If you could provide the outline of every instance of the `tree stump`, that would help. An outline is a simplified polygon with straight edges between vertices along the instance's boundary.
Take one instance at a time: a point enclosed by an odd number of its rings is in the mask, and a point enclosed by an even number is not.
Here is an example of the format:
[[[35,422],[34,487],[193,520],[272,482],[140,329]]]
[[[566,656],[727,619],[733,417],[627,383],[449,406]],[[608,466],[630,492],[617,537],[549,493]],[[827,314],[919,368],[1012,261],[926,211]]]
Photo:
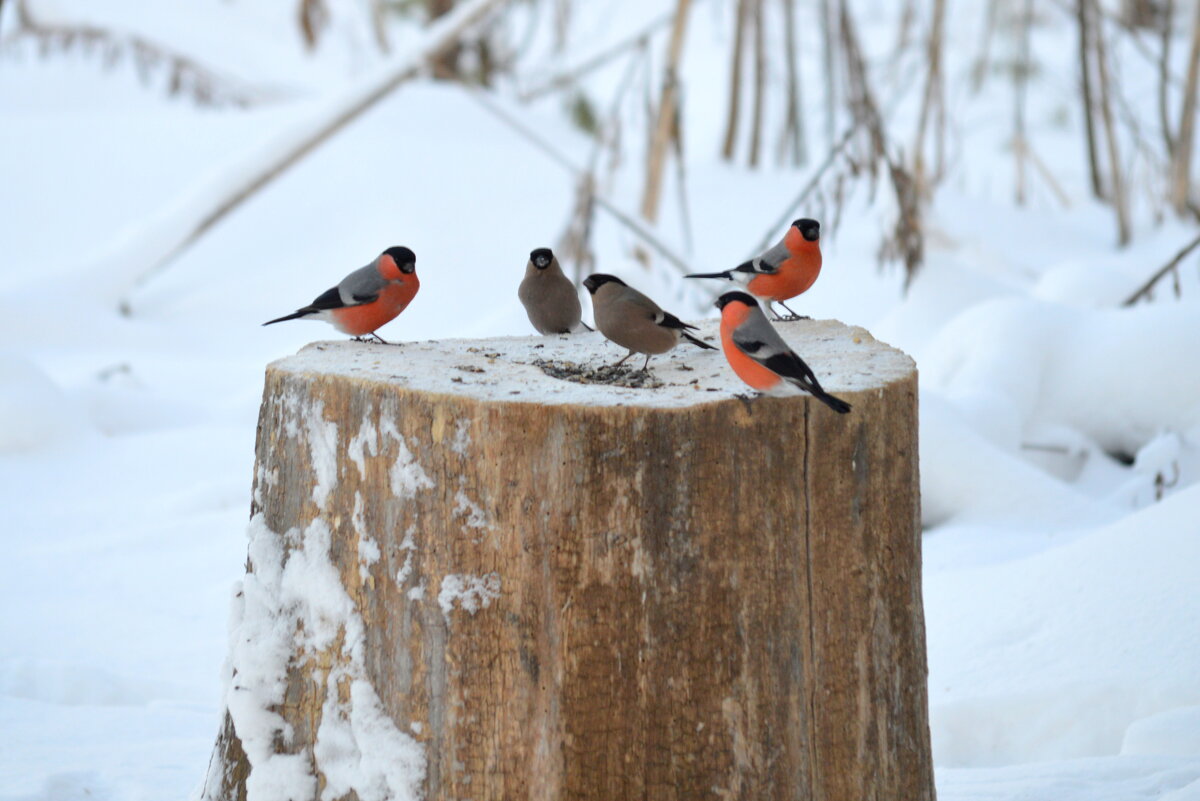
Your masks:
[[[920,569],[916,370],[912,360],[860,330],[832,321],[802,321],[778,326],[828,389],[854,405],[841,416],[809,397],[738,399],[745,390],[717,352],[682,347],[650,364],[656,388],[574,383],[545,373],[539,362],[611,363],[624,354],[596,334],[403,344],[319,343],[269,366],[260,418],[247,574],[234,600],[225,715],[202,798],[265,801],[426,799],[430,801],[784,799],[855,801],[933,799]]]

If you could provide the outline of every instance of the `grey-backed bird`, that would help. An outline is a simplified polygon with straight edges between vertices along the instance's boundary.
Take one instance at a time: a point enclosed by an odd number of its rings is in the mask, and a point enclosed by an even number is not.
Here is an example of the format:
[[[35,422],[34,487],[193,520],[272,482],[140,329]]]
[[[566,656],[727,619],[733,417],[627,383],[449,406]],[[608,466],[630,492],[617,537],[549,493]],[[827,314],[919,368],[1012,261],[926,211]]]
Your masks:
[[[818,278],[822,264],[820,245],[820,225],[816,220],[805,218],[794,221],[780,241],[760,255],[730,270],[716,273],[690,274],[689,278],[722,278],[739,284],[746,292],[769,305],[776,301],[795,318],[799,317],[782,302],[795,297],[809,289]]]
[[[766,394],[779,395],[809,393],[838,413],[850,412],[850,404],[824,391],[810,367],[790,348],[767,319],[755,298],[743,291],[731,291],[720,296],[715,304],[721,312],[721,340],[725,356],[732,369],[749,386]]]
[[[291,314],[263,323],[267,325],[294,319],[310,319],[328,322],[341,332],[359,338],[371,335],[381,342],[387,342],[375,332],[402,312],[412,300],[419,289],[420,283],[415,271],[415,255],[407,247],[390,247],[369,264],[350,273],[336,286],[321,294],[310,304]]]

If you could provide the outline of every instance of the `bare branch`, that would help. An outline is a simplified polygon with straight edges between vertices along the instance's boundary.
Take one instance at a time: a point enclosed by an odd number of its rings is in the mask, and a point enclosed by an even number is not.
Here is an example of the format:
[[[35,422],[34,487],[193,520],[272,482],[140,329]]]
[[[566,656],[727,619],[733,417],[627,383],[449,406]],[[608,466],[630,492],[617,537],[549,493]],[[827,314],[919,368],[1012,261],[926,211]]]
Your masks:
[[[833,147],[834,133],[836,125],[836,88],[837,84],[835,52],[836,48],[833,12],[831,0],[819,0],[819,12],[821,24],[823,46],[822,51],[825,68],[825,110],[826,142],[828,146]]]
[[[583,171],[576,166],[565,156],[537,133],[494,103],[486,93],[464,86],[469,95],[503,122],[530,142],[540,151],[576,177],[577,182],[582,180]],[[602,209],[663,257],[681,272],[686,273],[691,269],[685,261],[667,246],[648,228],[631,215],[618,207],[602,195],[594,194],[593,199],[597,207]]]
[[[766,62],[763,0],[752,0],[753,16],[752,22],[754,63],[754,77],[751,118],[750,147],[748,163],[751,168],[755,168],[759,165],[763,130],[764,99],[766,84]]]
[[[210,199],[203,184],[197,193],[197,204],[203,211],[183,226],[171,216],[156,221],[166,235],[158,236],[152,250],[143,255],[140,263],[126,266],[137,271],[121,295],[119,306],[124,314],[131,313],[130,295],[168,265],[220,221],[398,87],[420,74],[421,70],[441,53],[457,44],[464,33],[511,0],[474,0],[464,4],[431,27],[424,44],[414,55],[359,86],[344,104],[331,108],[327,116],[321,116],[306,133],[281,151],[271,153],[271,158],[244,175],[246,164],[236,164],[229,174],[235,189]]]
[[[677,131],[677,119],[679,112],[679,84],[678,67],[682,54],[691,0],[677,0],[677,4],[663,77],[661,93],[649,148],[646,182],[641,203],[641,215],[651,223],[657,219],[665,162],[673,131]]]
[[[784,13],[784,21],[787,88],[786,122],[781,141],[780,161],[783,161],[786,153],[790,148],[792,165],[804,165],[808,158],[805,125],[801,114],[802,102],[802,85],[797,57],[794,0],[781,0]]]
[[[222,75],[212,68],[161,43],[139,35],[123,33],[92,25],[51,22],[35,17],[26,0],[18,0],[16,7],[17,28],[5,43],[16,41],[24,37],[36,39],[44,52],[56,47],[66,51],[76,47],[85,53],[100,51],[109,62],[124,53],[130,54],[142,80],[146,81],[159,66],[168,74],[167,88],[170,95],[186,93],[201,105],[249,107],[276,100],[283,96],[283,92],[254,87],[230,77]]]
[[[1102,200],[1104,194],[1100,171],[1094,118],[1095,114],[1095,105],[1092,86],[1092,47],[1091,0],[1076,0],[1079,58],[1081,81],[1081,97],[1083,108],[1089,172],[1093,196]]]
[[[944,116],[940,110],[944,109],[941,63],[943,44],[943,26],[945,14],[945,0],[934,0],[933,18],[927,45],[927,74],[913,151],[913,175],[917,190],[926,201],[930,198],[931,187],[940,177],[942,169],[941,130],[944,126]],[[938,147],[933,179],[926,176],[925,156],[925,137],[930,115],[936,105],[939,110],[938,116],[939,128],[937,139]]]
[[[1119,154],[1119,145],[1113,120],[1112,105],[1110,98],[1111,84],[1107,61],[1107,49],[1103,30],[1098,25],[1095,37],[1095,53],[1098,71],[1101,118],[1105,128],[1105,136],[1109,159],[1109,168],[1113,203],[1118,229],[1118,244],[1123,247],[1129,243],[1131,235],[1129,216],[1129,204],[1128,191],[1122,170]],[[1097,0],[1086,0],[1096,9]]]
[[[1173,159],[1174,145],[1174,136],[1170,122],[1170,113],[1168,95],[1170,79],[1170,48],[1172,37],[1174,10],[1174,0],[1164,0],[1160,30],[1160,48],[1158,66],[1159,77],[1158,92],[1158,104],[1161,129],[1168,160]]]
[[[1026,200],[1026,179],[1025,166],[1027,149],[1027,137],[1025,121],[1025,105],[1027,82],[1031,71],[1030,42],[1033,12],[1033,0],[1024,0],[1019,23],[1019,55],[1013,72],[1014,88],[1014,115],[1013,148],[1016,170],[1015,198],[1018,205],[1024,205]]]
[[[1174,273],[1178,265],[1195,249],[1200,245],[1200,237],[1199,235],[1183,248],[1166,264],[1152,275],[1137,291],[1122,303],[1122,307],[1131,307],[1144,297],[1148,297],[1159,280],[1168,274]],[[1178,283],[1176,285],[1178,293]]]
[[[674,19],[674,13],[666,13],[633,35],[602,51],[569,69],[556,74],[532,88],[518,92],[518,98],[523,102],[532,102],[548,94],[576,84],[581,78],[602,67],[629,50],[644,48],[654,33]]]
[[[1186,82],[1181,105],[1178,133],[1176,137],[1172,169],[1171,203],[1181,216],[1187,209],[1190,200],[1189,193],[1191,186],[1191,169],[1195,131],[1195,118],[1197,114],[1197,96],[1200,91],[1200,3],[1197,3],[1193,21]]]
[[[723,160],[732,161],[736,142],[736,136],[740,113],[743,50],[748,6],[754,0],[736,0],[735,10],[736,18],[730,70],[730,92],[722,154]]]

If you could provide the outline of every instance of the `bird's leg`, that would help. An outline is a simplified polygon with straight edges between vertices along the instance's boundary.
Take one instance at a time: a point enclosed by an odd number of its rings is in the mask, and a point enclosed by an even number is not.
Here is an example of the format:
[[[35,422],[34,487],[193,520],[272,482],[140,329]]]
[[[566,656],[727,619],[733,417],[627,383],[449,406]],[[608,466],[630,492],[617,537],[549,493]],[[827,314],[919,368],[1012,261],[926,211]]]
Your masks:
[[[376,333],[372,331],[369,335],[375,338],[379,343],[387,345],[387,344],[391,344]]]
[[[614,370],[622,365],[627,360],[634,355],[634,351],[631,350],[627,355],[615,364],[611,366]]]
[[[778,304],[787,310],[790,316],[788,317],[777,316],[777,321],[795,321],[805,319],[812,319],[807,316],[801,316],[797,314],[783,303],[782,301],[774,301],[780,303]],[[772,309],[773,313],[774,309]]]
[[[648,372],[648,364],[650,357],[649,353],[648,355],[647,353],[645,362],[643,366],[642,371],[643,373]]]

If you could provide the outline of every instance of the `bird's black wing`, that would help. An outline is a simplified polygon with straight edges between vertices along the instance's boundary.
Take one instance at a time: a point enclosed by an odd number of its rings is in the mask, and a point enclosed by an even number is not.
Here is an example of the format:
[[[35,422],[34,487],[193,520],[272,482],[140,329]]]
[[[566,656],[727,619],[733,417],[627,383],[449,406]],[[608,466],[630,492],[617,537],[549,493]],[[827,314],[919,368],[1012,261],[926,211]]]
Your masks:
[[[372,293],[352,294],[350,304],[344,301],[338,287],[333,287],[320,295],[303,310],[309,312],[337,309],[360,305],[374,301],[380,296],[378,292]]]
[[[754,331],[754,325],[737,328],[732,336],[735,346],[748,356],[791,383],[809,393],[840,414],[850,411],[850,404],[826,392],[822,387],[810,367],[773,332],[761,336]]]
[[[823,389],[810,367],[797,355],[792,351],[771,356],[761,361],[765,366],[806,391],[838,413],[844,414],[850,411],[852,405],[830,394]]]
[[[329,289],[317,297],[307,308],[316,311],[335,309],[344,307],[346,305],[342,299],[337,286]]]
[[[661,319],[656,320],[657,324],[666,328],[681,330],[697,330],[697,327],[683,322],[674,315],[664,311],[661,314]]]

